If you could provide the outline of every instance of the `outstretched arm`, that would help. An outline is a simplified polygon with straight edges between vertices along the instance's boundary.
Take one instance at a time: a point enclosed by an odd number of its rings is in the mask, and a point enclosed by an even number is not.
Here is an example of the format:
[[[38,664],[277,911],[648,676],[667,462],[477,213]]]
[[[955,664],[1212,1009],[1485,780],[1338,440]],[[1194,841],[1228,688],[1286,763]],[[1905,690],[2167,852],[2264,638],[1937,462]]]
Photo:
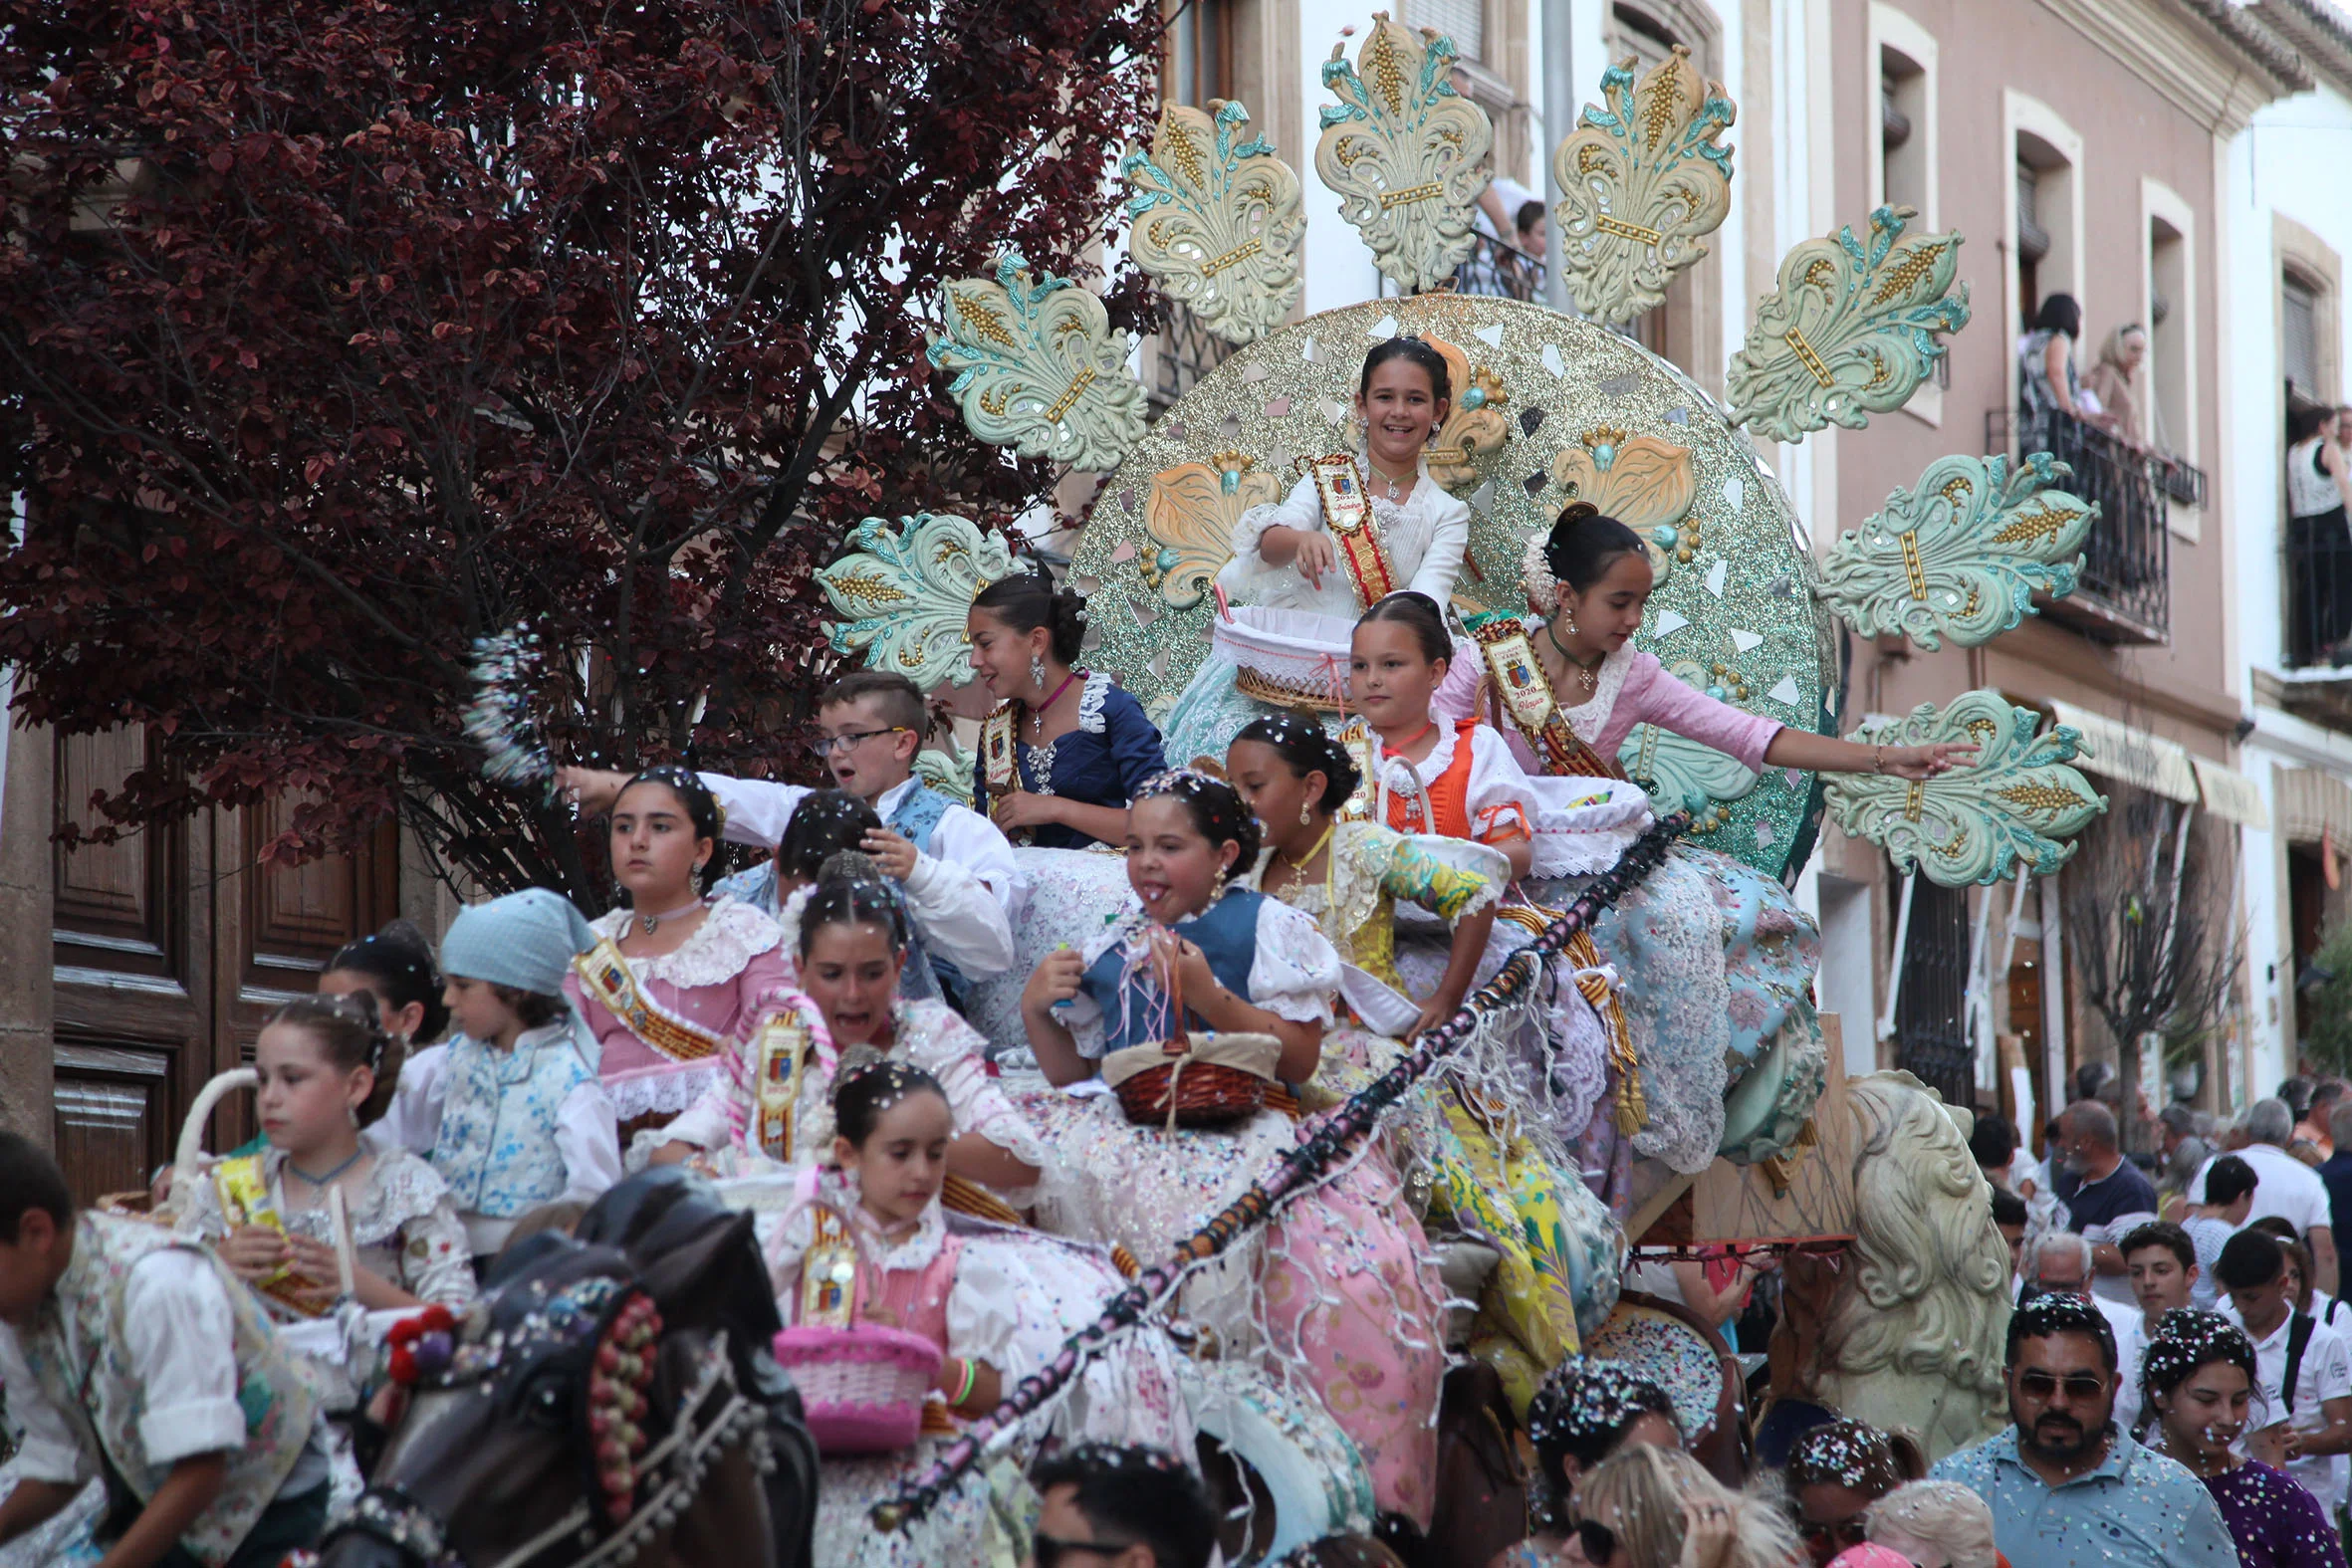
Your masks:
[[[1785,727],[1781,728],[1764,752],[1766,765],[1816,773],[1881,774],[1913,781],[1926,781],[1965,764],[1979,749],[1968,743],[1943,743],[1923,747],[1867,746]]]

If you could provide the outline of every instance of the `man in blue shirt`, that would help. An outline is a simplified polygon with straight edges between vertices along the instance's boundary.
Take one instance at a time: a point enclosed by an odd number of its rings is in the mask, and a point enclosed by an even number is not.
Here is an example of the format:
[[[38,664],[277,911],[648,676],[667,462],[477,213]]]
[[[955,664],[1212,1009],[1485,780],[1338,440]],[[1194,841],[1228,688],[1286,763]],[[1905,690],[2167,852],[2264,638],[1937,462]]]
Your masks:
[[[1993,1512],[1997,1547],[2013,1564],[2035,1568],[2237,1568],[2238,1554],[2218,1507],[2207,1488],[2179,1464],[2137,1444],[2112,1424],[2118,1351],[2106,1320],[2090,1303],[2070,1294],[2036,1297],[2012,1313],[2007,1336],[2007,1384],[2012,1427],[1934,1465],[1933,1478],[1958,1481],[1983,1495]]]
[[[2068,1217],[2065,1228],[2083,1236],[2093,1247],[2094,1290],[2100,1297],[2130,1310],[2136,1306],[2127,1268],[2116,1244],[2127,1232],[2158,1218],[2158,1201],[2152,1182],[2121,1153],[2118,1127],[2113,1111],[2100,1101],[2084,1100],[2069,1106],[2062,1117],[2063,1157],[2051,1180],[2054,1190]]]

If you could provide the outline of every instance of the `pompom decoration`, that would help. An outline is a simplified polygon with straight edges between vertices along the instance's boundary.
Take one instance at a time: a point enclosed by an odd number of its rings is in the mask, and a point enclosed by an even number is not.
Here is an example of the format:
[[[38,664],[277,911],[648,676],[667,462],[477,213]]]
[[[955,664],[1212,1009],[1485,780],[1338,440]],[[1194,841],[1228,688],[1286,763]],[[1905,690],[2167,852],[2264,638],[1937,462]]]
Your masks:
[[[484,750],[482,773],[492,783],[520,790],[536,785],[554,800],[556,763],[530,703],[542,673],[543,653],[540,638],[519,628],[475,641],[473,675],[477,691],[464,713],[465,734]]]
[[[386,1336],[389,1376],[396,1385],[414,1388],[420,1381],[435,1378],[447,1371],[453,1357],[455,1319],[446,1305],[434,1304],[393,1324]]]
[[[648,1395],[655,1368],[655,1351],[662,1320],[651,1298],[638,1292],[623,1303],[596,1349],[588,1382],[588,1421],[596,1471],[607,1514],[615,1525],[626,1523],[634,1507],[637,1461],[648,1444],[643,1422],[649,1408]]]

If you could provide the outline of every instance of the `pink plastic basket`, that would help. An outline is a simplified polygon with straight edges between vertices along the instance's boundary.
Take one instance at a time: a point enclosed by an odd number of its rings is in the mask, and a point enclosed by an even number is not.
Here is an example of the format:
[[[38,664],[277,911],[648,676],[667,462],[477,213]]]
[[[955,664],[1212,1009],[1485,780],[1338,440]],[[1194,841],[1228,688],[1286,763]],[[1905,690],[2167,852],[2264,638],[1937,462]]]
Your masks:
[[[905,1331],[872,1323],[847,1327],[802,1326],[782,1330],[773,1340],[774,1359],[794,1377],[802,1396],[807,1424],[822,1456],[887,1453],[911,1447],[921,1431],[924,1401],[939,1368],[940,1352],[935,1342]]]

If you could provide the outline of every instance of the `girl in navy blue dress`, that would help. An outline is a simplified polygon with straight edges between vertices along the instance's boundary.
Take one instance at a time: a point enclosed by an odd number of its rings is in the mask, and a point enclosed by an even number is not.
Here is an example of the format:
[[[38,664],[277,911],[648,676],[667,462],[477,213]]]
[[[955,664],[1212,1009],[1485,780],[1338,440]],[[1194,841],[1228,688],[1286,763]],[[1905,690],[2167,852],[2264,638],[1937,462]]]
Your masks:
[[[984,724],[974,802],[1016,841],[1059,849],[1124,843],[1126,805],[1144,780],[1164,770],[1161,735],[1138,703],[1106,674],[1075,669],[1086,627],[1082,598],[1070,589],[1056,590],[1045,574],[1022,573],[999,580],[976,596],[966,624],[973,667],[1000,703]]]

